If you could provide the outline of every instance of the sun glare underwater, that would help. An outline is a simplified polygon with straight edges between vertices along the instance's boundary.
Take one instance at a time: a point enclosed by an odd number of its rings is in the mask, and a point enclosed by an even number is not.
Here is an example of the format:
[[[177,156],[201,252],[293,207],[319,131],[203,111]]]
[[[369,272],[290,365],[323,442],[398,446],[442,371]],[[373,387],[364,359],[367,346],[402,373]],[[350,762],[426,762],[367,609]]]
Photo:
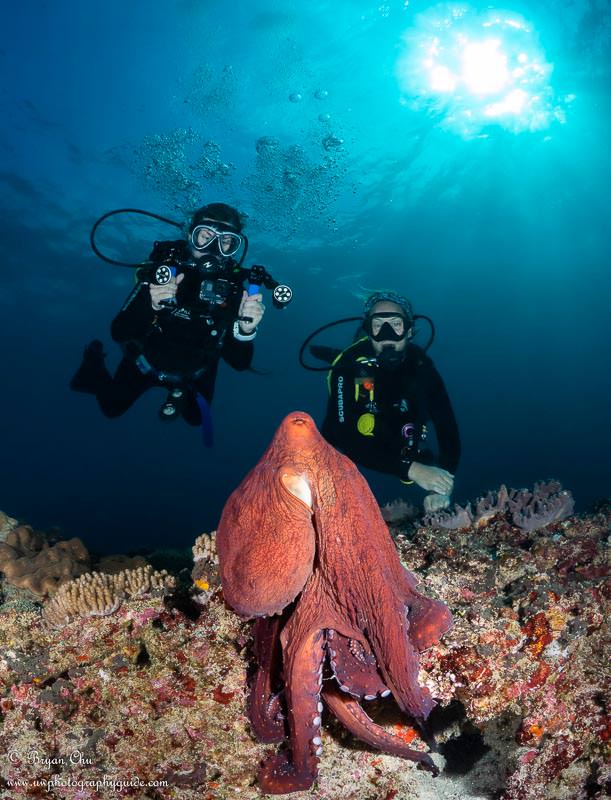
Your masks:
[[[427,110],[443,117],[443,124],[465,136],[482,135],[492,123],[515,133],[545,130],[555,121],[566,122],[566,106],[575,98],[570,95],[559,100],[555,97],[551,82],[553,65],[548,63],[536,32],[531,24],[522,17],[509,11],[492,10],[478,11],[466,5],[452,5],[442,4],[428,9],[415,17],[413,24],[404,36],[404,53],[398,63],[398,79],[404,95],[402,102],[419,110]]]

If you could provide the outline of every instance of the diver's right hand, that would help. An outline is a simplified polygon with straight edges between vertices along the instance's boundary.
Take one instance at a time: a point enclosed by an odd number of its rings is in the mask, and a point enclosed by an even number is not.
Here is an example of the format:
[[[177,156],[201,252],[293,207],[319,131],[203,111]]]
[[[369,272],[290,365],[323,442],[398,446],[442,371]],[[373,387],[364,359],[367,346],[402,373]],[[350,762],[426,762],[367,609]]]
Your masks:
[[[422,464],[417,462],[413,462],[410,467],[408,474],[409,480],[413,481],[422,488],[427,491],[443,495],[451,495],[454,483],[454,478],[452,474],[441,468]]]
[[[184,273],[180,273],[176,277],[172,277],[167,283],[162,285],[154,284],[149,284],[149,289],[152,307],[155,311],[160,310],[163,306],[161,305],[162,301],[166,301],[175,299],[178,286],[184,278]]]

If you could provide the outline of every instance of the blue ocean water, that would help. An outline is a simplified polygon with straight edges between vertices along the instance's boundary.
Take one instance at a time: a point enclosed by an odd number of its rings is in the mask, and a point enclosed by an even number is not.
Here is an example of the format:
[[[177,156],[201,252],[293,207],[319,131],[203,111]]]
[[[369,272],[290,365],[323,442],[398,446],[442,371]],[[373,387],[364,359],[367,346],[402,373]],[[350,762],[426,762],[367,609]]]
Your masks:
[[[375,287],[393,288],[411,297],[416,312],[433,317],[438,332],[430,354],[446,382],[460,426],[464,450],[454,497],[463,503],[504,482],[517,488],[554,476],[575,494],[579,511],[609,494],[611,372],[609,368],[610,127],[611,10],[606,0],[546,0],[536,3],[324,2],[235,2],[184,0],[92,2],[24,0],[5,9],[0,37],[0,150],[2,273],[0,305],[3,326],[0,509],[46,530],[55,527],[101,551],[190,543],[198,533],[214,528],[226,497],[257,460],[286,412],[301,408],[321,421],[326,401],[324,374],[304,372],[296,360],[301,341],[318,325],[361,312],[361,298]],[[216,445],[206,451],[197,432],[183,424],[161,425],[156,414],[164,392],[152,390],[119,420],[105,420],[91,397],[68,390],[86,341],[103,338],[113,368],[121,355],[108,327],[134,282],[132,271],[104,264],[89,250],[88,233],[97,216],[116,207],[140,207],[180,220],[208,201],[230,202],[248,214],[249,263],[261,263],[295,290],[295,301],[282,313],[269,306],[256,343],[255,365],[263,374],[219,370],[214,407]],[[173,238],[176,230],[136,217],[110,221],[99,239],[109,254],[128,261],[146,257],[153,238]],[[412,496],[397,481],[372,476],[380,500]],[[349,326],[322,338],[326,344],[348,344],[354,330]]]

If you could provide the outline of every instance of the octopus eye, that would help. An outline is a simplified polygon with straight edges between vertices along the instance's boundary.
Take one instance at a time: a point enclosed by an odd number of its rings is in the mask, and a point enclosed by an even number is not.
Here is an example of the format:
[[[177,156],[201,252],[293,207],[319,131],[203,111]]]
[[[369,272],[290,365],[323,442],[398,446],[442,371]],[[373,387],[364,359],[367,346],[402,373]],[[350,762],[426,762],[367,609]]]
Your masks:
[[[309,485],[307,481],[303,476],[293,472],[286,471],[281,474],[280,480],[289,493],[305,504],[311,511],[313,510],[312,501],[312,493]]]
[[[292,420],[293,424],[298,425],[304,425],[306,424],[306,420],[300,417],[297,417]]]

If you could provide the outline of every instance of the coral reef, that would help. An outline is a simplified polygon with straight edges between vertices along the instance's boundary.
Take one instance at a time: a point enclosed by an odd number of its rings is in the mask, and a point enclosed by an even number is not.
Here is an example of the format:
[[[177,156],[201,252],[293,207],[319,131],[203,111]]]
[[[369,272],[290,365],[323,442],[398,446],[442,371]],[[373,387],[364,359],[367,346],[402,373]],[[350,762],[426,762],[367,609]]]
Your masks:
[[[106,616],[115,613],[126,598],[136,598],[144,595],[159,594],[163,595],[175,587],[175,579],[166,572],[158,572],[148,565],[130,570],[123,570],[117,574],[88,573],[63,585],[46,605],[43,614],[43,620],[48,626],[58,628],[79,618]]]
[[[608,702],[608,563],[605,548],[611,509],[604,506],[594,513],[553,523],[536,531],[522,530],[505,511],[465,530],[442,530],[422,526],[409,535],[395,529],[397,546],[403,562],[451,607],[456,626],[421,657],[420,678],[440,704],[429,719],[442,753],[433,757],[443,771],[437,779],[396,757],[375,752],[355,741],[323,713],[321,737],[325,752],[314,789],[294,796],[311,800],[499,800],[603,800],[610,769],[605,754],[611,728],[604,714]],[[30,796],[52,800],[229,800],[262,798],[255,782],[257,767],[269,749],[255,741],[246,714],[245,680],[251,660],[251,627],[227,610],[218,591],[196,610],[161,597],[126,598],[111,616],[78,618],[59,629],[48,628],[34,604],[0,613],[0,797],[14,800]],[[366,708],[375,721],[416,748],[427,748],[390,699],[374,701]]]
[[[202,534],[196,539],[192,548],[193,558],[195,564],[202,562],[218,565],[218,558],[216,546],[216,530],[209,533]]]
[[[218,557],[216,549],[216,530],[209,533],[201,534],[196,540],[192,548],[194,566],[191,573],[192,580],[196,588],[200,590],[204,594],[203,598],[204,602],[209,598],[212,592],[220,586],[220,579],[218,569]]]
[[[4,542],[0,544],[0,572],[4,573],[6,582],[18,587],[26,589],[40,597],[52,594],[64,583],[86,572],[90,567],[90,560],[88,552],[80,539],[76,538],[50,545],[45,536],[26,525],[19,525],[10,529]]]
[[[455,504],[452,509],[425,514],[423,521],[425,525],[452,530],[467,528],[474,524],[479,527],[485,525],[498,514],[507,513],[514,525],[526,531],[534,531],[570,516],[574,508],[574,501],[570,492],[563,490],[561,484],[556,481],[535,484],[533,491],[512,489],[508,490],[503,484],[497,492],[490,492],[475,502],[475,514],[469,504],[465,507]]]
[[[18,524],[17,520],[0,511],[0,543],[5,542],[6,539],[11,530],[13,530]]]
[[[461,702],[468,721],[478,727],[505,775],[504,800],[527,800],[599,797],[608,774],[604,755],[610,727],[605,711],[609,704],[607,670],[609,659],[609,597],[607,540],[610,516],[609,507],[591,516],[547,524],[539,529],[540,518],[556,514],[565,500],[542,509],[529,493],[517,499],[518,516],[498,513],[483,524],[474,520],[471,528],[456,530],[421,527],[410,541],[400,534],[398,547],[408,567],[426,575],[427,584],[451,605],[456,624],[439,645],[423,655],[433,696]],[[535,509],[523,525],[522,515],[524,509]],[[508,491],[505,503],[516,497]],[[533,528],[532,516],[540,517]]]

